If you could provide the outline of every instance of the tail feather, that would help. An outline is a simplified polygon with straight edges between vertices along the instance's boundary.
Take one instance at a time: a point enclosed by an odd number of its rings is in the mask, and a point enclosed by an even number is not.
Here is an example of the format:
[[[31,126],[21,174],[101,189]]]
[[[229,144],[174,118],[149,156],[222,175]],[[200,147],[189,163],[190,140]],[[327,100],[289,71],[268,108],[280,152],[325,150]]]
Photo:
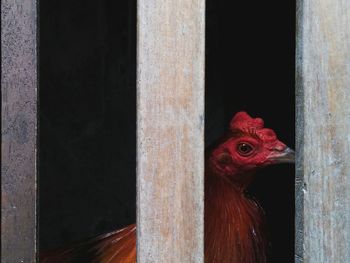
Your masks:
[[[84,242],[73,245],[73,246],[57,250],[47,251],[40,254],[40,263],[78,263],[82,262],[87,263],[136,263],[136,225],[134,224],[119,230],[114,231],[110,233],[104,234],[88,240]]]

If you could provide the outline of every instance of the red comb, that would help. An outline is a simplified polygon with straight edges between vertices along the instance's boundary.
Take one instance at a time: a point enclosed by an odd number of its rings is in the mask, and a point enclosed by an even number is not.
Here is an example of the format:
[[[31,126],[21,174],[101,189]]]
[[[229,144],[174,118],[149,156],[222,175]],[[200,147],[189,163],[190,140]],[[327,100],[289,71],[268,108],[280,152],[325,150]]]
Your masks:
[[[233,131],[240,131],[244,133],[247,133],[256,135],[261,139],[264,141],[272,141],[277,139],[276,135],[274,131],[270,129],[264,128],[264,121],[260,118],[253,118],[246,113],[247,112],[242,111],[235,114],[235,115],[231,121],[230,126],[230,130]]]
[[[256,130],[261,129],[264,127],[264,121],[260,118],[253,118],[247,114],[248,113],[241,111],[243,112],[240,112],[236,113],[232,120],[231,119],[230,128],[232,130],[240,130],[244,132],[248,132],[252,129]]]

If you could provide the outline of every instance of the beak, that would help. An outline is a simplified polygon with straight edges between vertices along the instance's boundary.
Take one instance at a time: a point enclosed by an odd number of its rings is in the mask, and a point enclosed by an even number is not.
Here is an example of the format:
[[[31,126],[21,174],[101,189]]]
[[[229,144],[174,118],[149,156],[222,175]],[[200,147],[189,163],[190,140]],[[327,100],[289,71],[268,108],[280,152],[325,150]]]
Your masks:
[[[293,150],[288,147],[285,150],[281,151],[276,151],[268,158],[274,163],[278,164],[283,163],[295,163],[295,154],[294,150]]]

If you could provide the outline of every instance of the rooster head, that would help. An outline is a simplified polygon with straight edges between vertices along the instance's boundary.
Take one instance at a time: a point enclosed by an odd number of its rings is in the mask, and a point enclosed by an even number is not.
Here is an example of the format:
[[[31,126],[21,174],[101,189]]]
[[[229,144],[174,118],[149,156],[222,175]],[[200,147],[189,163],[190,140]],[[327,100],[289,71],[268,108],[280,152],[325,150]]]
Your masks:
[[[272,129],[264,128],[264,121],[260,118],[253,118],[245,112],[238,112],[231,121],[228,134],[218,146],[211,154],[210,159],[210,163],[214,171],[220,175],[229,176],[233,176],[250,173],[261,167],[279,163],[294,163],[294,151],[289,148],[277,138],[276,134]]]

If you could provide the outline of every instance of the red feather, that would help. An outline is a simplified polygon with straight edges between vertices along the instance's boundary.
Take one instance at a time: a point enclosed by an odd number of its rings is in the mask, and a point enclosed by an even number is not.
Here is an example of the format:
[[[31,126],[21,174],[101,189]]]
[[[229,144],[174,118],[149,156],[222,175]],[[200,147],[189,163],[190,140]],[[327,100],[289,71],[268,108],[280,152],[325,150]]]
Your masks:
[[[57,250],[47,251],[40,255],[40,262],[43,263],[90,263],[88,262],[95,263],[136,263],[136,225],[132,224],[122,229],[98,236],[81,243]]]

